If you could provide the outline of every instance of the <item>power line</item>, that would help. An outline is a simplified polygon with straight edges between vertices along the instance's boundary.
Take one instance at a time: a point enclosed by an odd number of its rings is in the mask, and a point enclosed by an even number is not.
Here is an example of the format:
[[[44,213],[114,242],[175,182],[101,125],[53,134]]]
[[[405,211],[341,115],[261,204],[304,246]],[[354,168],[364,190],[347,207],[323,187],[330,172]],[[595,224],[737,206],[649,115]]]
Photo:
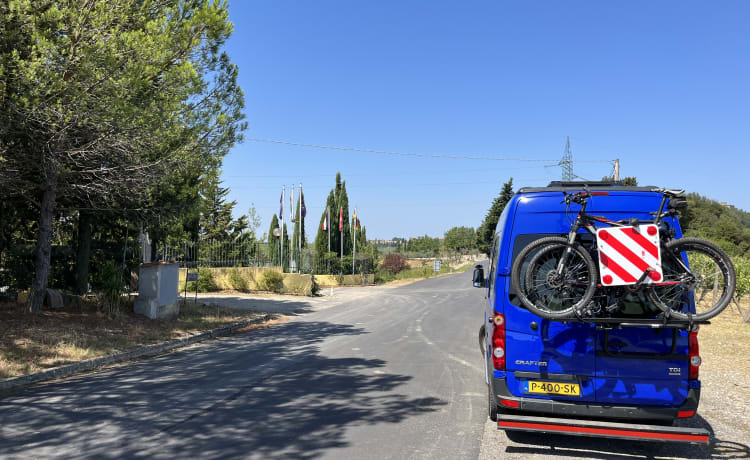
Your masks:
[[[411,153],[349,147],[308,144],[288,141],[258,138],[246,138],[245,140],[262,143],[269,143],[311,148],[344,151],[351,151],[376,154],[398,156],[428,158],[454,159],[467,160],[496,161],[518,161],[525,162],[556,163],[560,160],[533,159],[527,158],[508,158],[481,156],[453,155],[437,154]],[[610,160],[579,160],[580,163],[610,163]]]

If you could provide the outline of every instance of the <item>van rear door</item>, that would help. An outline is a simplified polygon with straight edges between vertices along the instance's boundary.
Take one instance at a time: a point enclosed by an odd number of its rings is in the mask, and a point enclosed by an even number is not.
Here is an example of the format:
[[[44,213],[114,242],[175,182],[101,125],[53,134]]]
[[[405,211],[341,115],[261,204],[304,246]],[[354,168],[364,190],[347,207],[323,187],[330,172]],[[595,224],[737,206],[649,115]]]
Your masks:
[[[679,405],[686,399],[688,388],[688,332],[665,328],[635,327],[618,328],[598,330],[596,335],[595,384],[596,402],[609,404],[668,405]],[[636,217],[642,220],[654,219],[649,213],[659,208],[660,195],[647,192],[611,192],[609,196],[598,196],[589,201],[588,213],[596,215],[603,215],[612,220],[617,220]],[[645,317],[659,312],[643,295],[628,294],[620,299],[621,314]],[[668,220],[669,225],[676,229],[677,237],[681,236],[679,225],[676,220]]]
[[[596,366],[595,389],[597,402],[615,404],[663,405],[672,406],[682,404],[686,398],[688,390],[688,340],[687,333],[678,329],[630,327],[625,329],[598,330],[596,348]]]
[[[504,277],[505,294],[502,298],[506,315],[507,373],[506,381],[510,392],[519,397],[594,402],[595,350],[596,330],[593,324],[552,321],[543,319],[524,308],[513,292],[509,275]],[[571,225],[560,206],[561,193],[526,193],[518,200],[513,223],[513,230],[508,243],[510,247],[502,249],[506,259],[500,259],[499,272],[509,274],[513,259],[525,246],[539,238],[566,233]],[[579,384],[580,396],[570,396],[531,394],[528,387],[531,381],[541,381]]]

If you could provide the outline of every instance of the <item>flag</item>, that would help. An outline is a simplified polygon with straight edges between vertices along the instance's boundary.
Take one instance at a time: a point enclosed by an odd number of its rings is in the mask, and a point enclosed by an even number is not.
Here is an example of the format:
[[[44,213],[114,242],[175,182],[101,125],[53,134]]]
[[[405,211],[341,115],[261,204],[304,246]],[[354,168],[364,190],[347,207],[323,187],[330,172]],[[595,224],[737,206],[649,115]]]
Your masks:
[[[357,217],[356,208],[355,206],[353,214],[354,230],[357,230],[358,226],[357,225]]]
[[[306,216],[306,208],[304,200],[304,196],[302,192],[302,186],[300,186],[300,190],[301,208],[301,217],[304,219]]]
[[[283,208],[284,192],[284,188],[282,188],[282,193],[280,199],[280,205],[279,220],[280,222],[283,221]],[[281,224],[279,224],[279,227],[281,227]]]
[[[322,230],[325,231],[328,229],[328,217],[329,219],[328,212],[328,208],[326,208],[325,215],[322,226]]]
[[[292,186],[292,190],[290,196],[290,221],[295,224],[294,199],[294,186]]]
[[[343,230],[343,210],[344,209],[340,208],[339,223],[339,231],[342,232]]]

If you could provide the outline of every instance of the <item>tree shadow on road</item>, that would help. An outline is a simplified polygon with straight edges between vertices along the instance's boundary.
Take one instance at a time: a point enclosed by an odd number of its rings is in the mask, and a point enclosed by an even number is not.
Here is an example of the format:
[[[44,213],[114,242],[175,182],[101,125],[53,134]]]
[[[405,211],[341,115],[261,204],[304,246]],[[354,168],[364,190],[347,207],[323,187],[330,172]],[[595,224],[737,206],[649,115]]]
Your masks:
[[[304,298],[292,300],[288,299],[254,297],[240,296],[242,295],[231,296],[227,295],[217,296],[203,295],[197,299],[203,303],[219,305],[239,310],[274,313],[278,313],[286,315],[298,315],[313,312],[313,305],[308,299]]]
[[[350,336],[366,333],[360,328],[326,322],[291,322],[267,329],[85,376],[34,388],[0,402],[0,452],[7,456],[120,457],[182,457],[193,454],[208,458],[229,457],[277,457],[316,458],[326,450],[347,447],[346,429],[353,426],[400,422],[407,418],[436,411],[447,403],[434,397],[411,398],[396,391],[412,377],[386,372],[384,360],[355,357],[328,358],[320,353],[320,344],[325,338]]]
[[[508,438],[515,443],[506,447],[507,454],[521,454],[603,459],[623,459],[646,458],[650,459],[661,458],[711,459],[718,458],[750,458],[750,446],[737,442],[717,439],[709,422],[697,414],[693,419],[679,420],[679,426],[705,428],[710,434],[709,446],[683,443],[623,440],[536,433],[506,431]]]

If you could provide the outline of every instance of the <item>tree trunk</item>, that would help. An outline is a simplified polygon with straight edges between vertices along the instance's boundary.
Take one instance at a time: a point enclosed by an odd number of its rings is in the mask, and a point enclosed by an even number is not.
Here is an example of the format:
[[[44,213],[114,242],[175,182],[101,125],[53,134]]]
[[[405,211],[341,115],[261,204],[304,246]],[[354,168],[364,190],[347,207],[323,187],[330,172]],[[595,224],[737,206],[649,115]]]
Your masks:
[[[89,271],[89,264],[91,243],[92,223],[92,215],[86,211],[80,211],[79,215],[78,236],[77,258],[76,269],[76,290],[77,294],[82,295],[88,291]]]
[[[45,184],[41,204],[38,239],[36,248],[35,265],[35,273],[28,302],[28,305],[31,312],[37,312],[41,311],[46,293],[51,263],[51,241],[53,229],[53,220],[56,203],[57,183],[57,172],[55,167],[46,167],[46,173]]]

